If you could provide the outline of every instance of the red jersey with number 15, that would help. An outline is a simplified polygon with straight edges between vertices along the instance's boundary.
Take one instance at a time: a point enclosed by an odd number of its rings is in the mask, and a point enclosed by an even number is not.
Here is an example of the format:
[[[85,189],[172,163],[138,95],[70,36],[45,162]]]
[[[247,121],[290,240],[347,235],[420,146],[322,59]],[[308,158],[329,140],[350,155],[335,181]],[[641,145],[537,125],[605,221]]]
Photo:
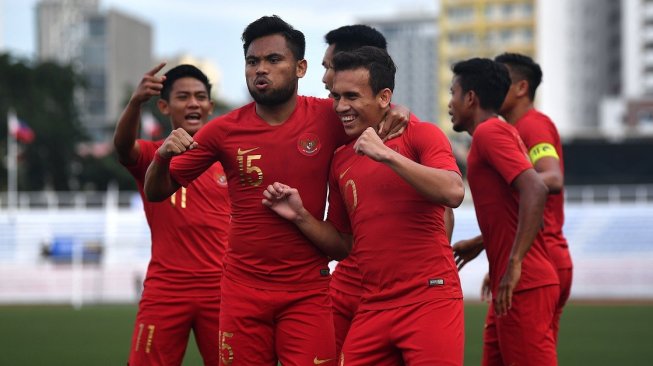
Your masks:
[[[488,259],[492,292],[495,297],[500,280],[505,272],[518,225],[519,192],[511,187],[513,180],[526,170],[532,168],[524,145],[515,128],[509,124],[497,118],[492,118],[480,124],[474,132],[467,160],[469,184],[477,217]],[[523,260],[521,276],[514,292],[559,283],[557,274],[545,249],[541,230]]]
[[[353,141],[337,151],[333,160],[330,178],[329,209],[328,218],[340,232],[353,232],[355,238],[352,252],[361,274],[363,291],[359,308],[365,310],[387,309],[439,298],[463,298],[452,250],[446,235],[443,216],[444,206],[430,202],[388,166],[354,152]],[[384,143],[389,147],[412,160],[426,166],[460,173],[452,153],[450,143],[442,132],[433,124],[411,120],[405,132],[401,136]]]
[[[321,252],[289,221],[282,218],[262,204],[263,192],[268,185],[277,181],[299,189],[305,207],[316,217],[321,218],[324,214],[329,166],[334,150],[347,140],[340,121],[334,113],[331,100],[298,96],[295,110],[287,120],[279,125],[270,125],[257,115],[255,102],[247,105],[211,121],[194,136],[199,147],[174,158],[171,163],[170,172],[176,181],[186,186],[216,160],[221,162],[227,175],[232,206],[232,221],[228,252],[225,261],[225,275],[234,281],[256,288],[287,290],[302,290],[327,287],[329,279],[328,258]]]
[[[135,178],[142,198],[146,217],[151,231],[152,251],[143,290],[150,295],[175,296],[219,296],[223,267],[222,261],[226,250],[230,218],[230,207],[227,188],[227,180],[220,164],[214,164],[187,188],[181,188],[167,199],[161,202],[150,202],[145,198],[143,190],[145,173],[162,141],[137,140],[141,150],[139,159],[133,166],[125,166]]]

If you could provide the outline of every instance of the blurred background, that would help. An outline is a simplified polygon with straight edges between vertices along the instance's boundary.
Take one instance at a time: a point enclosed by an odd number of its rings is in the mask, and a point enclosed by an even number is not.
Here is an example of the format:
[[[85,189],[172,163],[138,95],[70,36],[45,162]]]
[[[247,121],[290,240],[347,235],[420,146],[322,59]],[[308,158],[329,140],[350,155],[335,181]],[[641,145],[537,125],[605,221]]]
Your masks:
[[[111,139],[116,121],[143,73],[164,59],[170,68],[180,63],[192,63],[203,69],[213,83],[218,115],[250,101],[244,81],[244,59],[240,36],[246,25],[263,15],[277,14],[306,34],[309,71],[300,82],[300,94],[327,97],[321,80],[325,33],[342,25],[365,22],[381,31],[388,38],[389,50],[399,68],[393,102],[407,106],[421,119],[431,121],[448,133],[463,172],[470,137],[452,132],[447,111],[452,63],[475,56],[492,57],[507,51],[528,54],[541,64],[545,76],[537,94],[536,106],[553,119],[562,137],[566,170],[566,232],[575,266],[572,304],[636,304],[648,310],[644,323],[652,324],[653,284],[653,38],[653,0],[405,0],[388,1],[354,0],[342,4],[319,0],[300,3],[293,1],[121,0],[0,0],[0,229],[0,306],[0,325],[9,319],[9,310],[34,309],[34,305],[71,305],[74,310],[89,306],[122,304],[127,306],[126,327],[117,333],[128,349],[130,328],[150,253],[150,236],[133,178],[117,163]],[[460,272],[466,300],[479,300],[481,280],[488,267],[482,255]],[[454,241],[479,234],[469,192],[465,203],[456,210]],[[150,102],[143,114],[142,136],[151,140],[165,137],[171,128]],[[651,330],[636,337],[653,340]]]

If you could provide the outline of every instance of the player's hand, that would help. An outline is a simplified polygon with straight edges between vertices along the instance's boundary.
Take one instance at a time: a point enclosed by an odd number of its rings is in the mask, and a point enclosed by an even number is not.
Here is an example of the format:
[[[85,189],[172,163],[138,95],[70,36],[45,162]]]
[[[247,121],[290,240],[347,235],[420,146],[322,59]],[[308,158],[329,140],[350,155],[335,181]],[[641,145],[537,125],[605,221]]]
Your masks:
[[[131,96],[131,101],[140,104],[147,102],[151,97],[160,95],[162,89],[165,76],[155,76],[167,63],[163,62],[158,65],[144,74],[144,75],[136,89]]]
[[[168,159],[172,158],[174,156],[182,154],[187,151],[196,148],[199,144],[182,128],[177,128],[171,132],[171,134],[166,138],[164,142],[159,148],[157,152],[161,158]]]
[[[468,263],[478,256],[484,249],[483,242],[475,238],[473,239],[461,240],[455,243],[452,247],[454,254],[454,258],[459,271]]]
[[[386,114],[383,120],[379,125],[379,129],[378,133],[382,140],[386,141],[399,136],[404,132],[410,118],[410,113],[409,109],[401,105],[397,105],[392,107]]]
[[[508,261],[508,265],[506,271],[501,279],[497,292],[497,296],[494,300],[495,312],[497,316],[501,316],[506,315],[512,304],[512,297],[514,289],[519,281],[521,274],[521,267],[522,265],[520,261],[511,260]]]
[[[480,297],[482,302],[483,301],[488,303],[490,302],[492,298],[490,282],[489,273],[486,273],[483,279],[481,288],[481,292]]]
[[[288,186],[279,182],[275,182],[267,187],[263,194],[265,198],[262,201],[263,205],[267,206],[280,216],[288,220],[293,221],[297,220],[301,215],[304,210],[303,203],[297,189]]]
[[[358,138],[353,147],[357,154],[361,155],[365,155],[376,161],[382,161],[387,158],[389,148],[385,145],[377,133],[372,127],[368,127]]]

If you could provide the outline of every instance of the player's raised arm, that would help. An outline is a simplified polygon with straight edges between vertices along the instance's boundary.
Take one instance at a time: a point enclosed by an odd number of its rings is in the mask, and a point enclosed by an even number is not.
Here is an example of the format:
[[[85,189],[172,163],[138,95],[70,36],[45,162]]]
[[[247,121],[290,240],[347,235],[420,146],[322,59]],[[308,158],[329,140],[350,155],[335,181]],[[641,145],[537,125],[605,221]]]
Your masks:
[[[196,147],[198,143],[194,141],[192,136],[182,128],[178,128],[173,130],[156,152],[155,157],[148,169],[145,178],[144,190],[148,201],[162,201],[178,190],[180,186],[171,176],[169,168],[172,157],[183,153]]]
[[[352,236],[338,231],[327,221],[318,220],[309,212],[304,207],[299,192],[295,189],[281,183],[275,182],[264,191],[264,198],[262,203],[269,208],[282,217],[294,223],[311,242],[331,258],[335,260],[343,260],[349,253],[352,246]]]
[[[144,74],[140,82],[122,113],[115,129],[113,142],[120,161],[122,163],[126,165],[134,164],[138,159],[140,152],[139,146],[136,142],[139,132],[141,112],[142,105],[148,101],[151,97],[160,95],[165,77],[155,75],[167,64],[164,61]]]

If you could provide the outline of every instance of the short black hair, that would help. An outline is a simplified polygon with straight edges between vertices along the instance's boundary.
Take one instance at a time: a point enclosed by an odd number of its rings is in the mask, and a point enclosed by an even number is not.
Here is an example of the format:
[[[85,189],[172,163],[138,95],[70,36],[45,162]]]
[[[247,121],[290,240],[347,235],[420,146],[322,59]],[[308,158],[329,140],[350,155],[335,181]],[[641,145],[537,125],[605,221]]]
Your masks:
[[[332,30],[325,35],[325,40],[328,45],[335,45],[334,49],[334,53],[345,51],[351,51],[364,46],[372,46],[387,50],[387,42],[383,34],[376,29],[367,25],[359,24],[354,25],[348,25]]]
[[[169,101],[170,94],[174,82],[181,78],[190,77],[198,80],[203,83],[209,96],[211,91],[211,85],[206,75],[201,70],[194,66],[189,64],[181,64],[171,69],[165,73],[165,78],[160,96],[163,100]]]
[[[386,50],[380,48],[369,46],[363,46],[352,51],[338,52],[333,59],[333,67],[335,72],[360,68],[366,68],[369,72],[369,84],[374,94],[376,94],[383,89],[387,88],[394,90],[396,66]]]
[[[529,87],[529,98],[534,101],[535,97],[536,91],[542,80],[542,71],[539,65],[530,57],[525,55],[514,53],[504,53],[495,57],[495,61],[509,66],[512,74],[518,78],[518,80],[512,80],[515,81],[527,80]]]
[[[486,58],[474,58],[459,62],[453,65],[452,69],[460,84],[463,92],[474,91],[478,98],[481,108],[493,111],[498,112],[506,96],[511,84],[510,75],[505,65]]]
[[[305,49],[305,39],[304,34],[300,31],[295,29],[289,24],[276,15],[271,16],[264,16],[253,22],[248,25],[243,32],[242,36],[243,46],[245,57],[251,43],[256,39],[270,35],[279,34],[284,37],[289,48],[293,54],[296,60],[300,60],[304,59]]]

